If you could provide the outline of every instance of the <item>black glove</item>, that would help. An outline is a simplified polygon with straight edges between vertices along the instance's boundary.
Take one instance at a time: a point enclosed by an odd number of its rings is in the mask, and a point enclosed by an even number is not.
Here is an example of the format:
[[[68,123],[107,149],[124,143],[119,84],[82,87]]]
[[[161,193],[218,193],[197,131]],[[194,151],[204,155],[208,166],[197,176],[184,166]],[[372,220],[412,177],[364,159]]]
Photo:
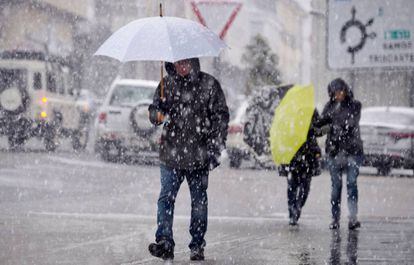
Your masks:
[[[164,113],[168,113],[172,107],[172,102],[173,104],[172,100],[174,99],[171,99],[167,101],[165,97],[162,101],[161,99],[160,102],[159,106],[160,110]]]
[[[328,125],[325,125],[319,128],[315,128],[315,130],[314,128],[316,136],[319,137],[323,136],[329,133],[331,129],[331,124],[326,124]]]
[[[148,109],[149,113],[149,119],[152,124],[156,125],[160,125],[162,122],[159,121],[157,117],[158,113],[159,111],[160,113],[160,110],[156,108],[153,104],[151,104]]]
[[[218,156],[211,153],[209,153],[208,158],[209,166],[209,170],[211,171],[220,165],[220,163],[218,159]]]
[[[289,167],[285,165],[281,165],[278,167],[279,175],[280,176],[287,177],[289,172],[287,167]]]

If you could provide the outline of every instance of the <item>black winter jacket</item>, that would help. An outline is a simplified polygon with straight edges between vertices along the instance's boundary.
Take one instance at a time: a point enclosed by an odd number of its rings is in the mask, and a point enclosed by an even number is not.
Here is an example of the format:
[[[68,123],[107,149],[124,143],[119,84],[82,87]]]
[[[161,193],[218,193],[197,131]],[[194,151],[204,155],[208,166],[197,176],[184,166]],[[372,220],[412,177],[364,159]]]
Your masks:
[[[319,126],[329,125],[330,127],[326,141],[326,154],[332,157],[336,156],[340,151],[347,155],[363,155],[363,145],[360,134],[360,128],[359,124],[361,113],[361,103],[357,100],[355,100],[351,89],[344,82],[340,85],[345,86],[346,94],[347,94],[345,100],[339,103],[334,100],[335,88],[332,86],[333,82],[328,87],[328,93],[330,97],[330,101],[325,106],[323,110],[321,119],[318,125]]]
[[[220,153],[225,147],[229,118],[229,113],[224,94],[219,83],[215,78],[208,74],[200,71],[200,65],[197,57],[191,60],[193,70],[188,76],[184,77],[179,76],[176,72],[173,64],[167,62],[165,65],[168,75],[164,77],[164,94],[165,100],[161,102],[160,93],[160,84],[157,88],[153,98],[153,103],[149,106],[150,120],[154,125],[159,125],[156,119],[156,113],[159,111],[168,117],[164,123],[160,147],[160,159],[162,163],[169,167],[179,169],[198,169],[208,167],[211,163],[215,163]]]
[[[313,115],[306,142],[303,144],[294,157],[289,165],[280,165],[278,168],[280,176],[287,176],[290,171],[293,175],[310,177],[313,176],[320,175],[320,164],[321,150],[317,142],[316,137],[322,136],[319,128],[314,127],[319,121],[320,116],[316,109]]]

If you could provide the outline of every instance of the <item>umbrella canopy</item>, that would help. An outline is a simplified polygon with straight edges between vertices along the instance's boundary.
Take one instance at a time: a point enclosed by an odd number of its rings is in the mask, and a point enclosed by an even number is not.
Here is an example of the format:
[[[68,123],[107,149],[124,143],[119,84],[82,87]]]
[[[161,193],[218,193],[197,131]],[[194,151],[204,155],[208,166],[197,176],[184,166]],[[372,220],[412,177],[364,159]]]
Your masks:
[[[272,124],[270,131],[270,141],[272,156],[276,164],[289,164],[299,149],[306,141],[311,122],[315,107],[314,98],[314,89],[312,85],[308,86],[304,86],[294,85],[286,94],[276,109]]]
[[[201,57],[218,56],[221,50],[227,46],[215,33],[202,25],[193,21],[186,19],[174,17],[161,17],[157,16],[140,19],[133,21],[119,29],[108,38],[95,53],[95,55],[101,55],[114,58],[122,62],[135,61],[161,61],[174,62],[188,58]]]

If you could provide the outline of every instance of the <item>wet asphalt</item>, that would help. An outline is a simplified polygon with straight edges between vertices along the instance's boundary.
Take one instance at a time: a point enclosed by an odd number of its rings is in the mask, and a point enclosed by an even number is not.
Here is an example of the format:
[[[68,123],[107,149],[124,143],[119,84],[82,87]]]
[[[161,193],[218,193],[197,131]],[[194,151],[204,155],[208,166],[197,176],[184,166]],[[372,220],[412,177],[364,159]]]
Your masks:
[[[289,227],[287,217],[286,180],[274,171],[252,169],[248,164],[237,170],[222,165],[211,173],[209,184],[209,225],[207,234],[206,261],[190,263],[188,245],[190,238],[188,231],[190,207],[188,187],[184,181],[176,202],[174,232],[176,244],[174,264],[414,264],[414,179],[411,172],[399,172],[387,177],[373,175],[371,169],[363,169],[358,181],[360,198],[359,215],[362,226],[358,231],[350,231],[347,227],[346,191],[343,192],[341,229],[334,231],[329,230],[330,212],[329,202],[330,190],[330,180],[327,172],[313,179],[309,198],[297,227]],[[76,154],[63,144],[56,153],[48,154],[35,142],[29,143],[22,151],[8,152],[5,142],[0,142],[0,264],[162,264],[167,263],[150,256],[146,246],[154,240],[156,225],[156,203],[159,190],[159,170],[157,166],[138,163],[125,164],[103,162],[89,150],[83,153]]]

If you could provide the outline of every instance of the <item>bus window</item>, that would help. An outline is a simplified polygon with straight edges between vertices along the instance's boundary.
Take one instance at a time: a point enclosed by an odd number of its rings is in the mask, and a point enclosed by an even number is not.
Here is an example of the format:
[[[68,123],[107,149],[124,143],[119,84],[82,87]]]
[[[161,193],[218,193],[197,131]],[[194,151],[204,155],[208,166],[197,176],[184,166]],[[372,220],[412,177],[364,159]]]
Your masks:
[[[62,73],[59,73],[57,76],[57,90],[59,94],[64,95],[65,93],[65,83],[64,78]]]
[[[33,89],[36,90],[41,90],[42,88],[42,76],[40,72],[35,72],[33,75]]]
[[[47,90],[50,92],[55,93],[57,92],[56,81],[56,76],[52,73],[48,72],[47,75]]]

